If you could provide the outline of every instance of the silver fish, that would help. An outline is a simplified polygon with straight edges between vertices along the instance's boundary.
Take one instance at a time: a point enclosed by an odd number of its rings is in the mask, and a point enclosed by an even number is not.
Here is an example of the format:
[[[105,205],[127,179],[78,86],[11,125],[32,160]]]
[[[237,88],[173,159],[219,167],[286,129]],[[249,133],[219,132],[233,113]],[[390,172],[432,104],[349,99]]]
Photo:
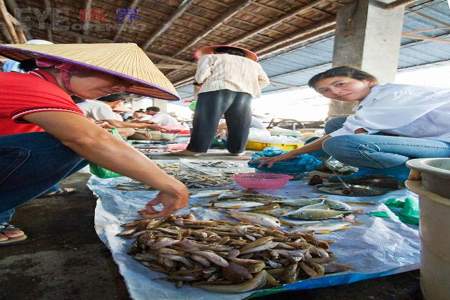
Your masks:
[[[200,198],[204,198],[217,197],[222,194],[225,193],[230,192],[230,190],[203,190],[205,191],[201,191],[194,193],[196,194],[191,195],[191,197]]]
[[[265,205],[259,202],[249,201],[229,201],[213,202],[209,204],[213,207],[229,209],[249,208],[251,208],[263,206]]]
[[[352,207],[349,205],[341,201],[333,200],[329,199],[325,199],[325,204],[331,209],[345,211],[352,211]]]
[[[280,223],[279,219],[276,218],[268,215],[255,213],[247,212],[243,212],[233,211],[229,213],[233,217],[239,220],[267,227],[273,227],[278,228],[280,227]]]
[[[345,212],[344,211],[340,211],[328,209],[299,209],[293,212],[292,212],[285,216],[286,217],[293,219],[314,220],[324,220],[334,218],[338,218],[343,217],[343,216]]]
[[[297,207],[302,207],[315,204],[322,203],[324,199],[320,198],[291,198],[287,199],[276,200],[273,202],[283,205]]]

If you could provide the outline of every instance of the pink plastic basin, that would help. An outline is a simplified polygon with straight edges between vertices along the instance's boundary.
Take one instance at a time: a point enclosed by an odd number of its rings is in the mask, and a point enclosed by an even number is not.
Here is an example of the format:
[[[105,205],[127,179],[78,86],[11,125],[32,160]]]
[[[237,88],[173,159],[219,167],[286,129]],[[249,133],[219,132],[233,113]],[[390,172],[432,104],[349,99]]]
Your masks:
[[[233,176],[234,181],[239,185],[244,188],[249,189],[278,189],[286,185],[289,180],[294,177],[287,175],[283,174],[265,173],[240,173]]]

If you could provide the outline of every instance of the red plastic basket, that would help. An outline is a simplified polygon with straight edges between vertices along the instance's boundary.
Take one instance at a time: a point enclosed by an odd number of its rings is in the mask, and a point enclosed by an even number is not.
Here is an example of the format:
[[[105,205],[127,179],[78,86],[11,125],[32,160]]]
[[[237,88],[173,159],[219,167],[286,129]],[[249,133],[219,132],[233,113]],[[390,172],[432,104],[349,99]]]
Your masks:
[[[244,188],[251,189],[278,189],[286,185],[289,180],[293,178],[292,176],[283,174],[265,173],[240,173],[233,176],[234,181],[239,185]]]

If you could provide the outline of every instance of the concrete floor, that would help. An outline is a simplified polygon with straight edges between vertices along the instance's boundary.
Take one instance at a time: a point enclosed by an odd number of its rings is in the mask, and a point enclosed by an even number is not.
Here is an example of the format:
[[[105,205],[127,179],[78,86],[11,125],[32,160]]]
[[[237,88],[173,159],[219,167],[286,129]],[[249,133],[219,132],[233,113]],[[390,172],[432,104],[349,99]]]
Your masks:
[[[98,238],[95,232],[93,222],[95,198],[85,185],[88,178],[88,174],[75,174],[66,180],[64,186],[77,188],[78,192],[64,197],[43,198],[34,200],[18,209],[14,222],[28,234],[29,238],[20,245],[0,247],[0,299],[67,299],[130,299],[124,282],[108,250]],[[345,299],[416,300],[422,299],[419,286],[419,272],[415,271],[375,280],[371,280],[344,286],[264,297],[264,299],[300,299],[341,300]]]

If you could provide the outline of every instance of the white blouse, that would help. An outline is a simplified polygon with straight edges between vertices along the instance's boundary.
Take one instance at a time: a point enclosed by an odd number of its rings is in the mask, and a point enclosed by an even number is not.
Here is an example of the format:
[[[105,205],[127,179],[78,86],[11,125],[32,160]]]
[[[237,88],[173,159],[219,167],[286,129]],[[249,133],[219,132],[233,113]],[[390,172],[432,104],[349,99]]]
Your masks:
[[[450,143],[450,90],[437,88],[415,86],[394,84],[387,84],[383,85],[378,85],[372,88],[368,96],[357,106],[354,114],[348,117],[342,128],[330,134],[332,137],[336,136],[354,134],[356,129],[363,128],[370,134],[381,133],[393,134],[406,137],[425,138],[440,140]]]
[[[269,79],[259,63],[245,57],[227,54],[212,54],[202,56],[199,62],[195,76],[195,80],[202,85],[199,93],[226,89],[232,91],[250,93],[253,97],[258,97],[261,93],[261,89],[269,84]]]

